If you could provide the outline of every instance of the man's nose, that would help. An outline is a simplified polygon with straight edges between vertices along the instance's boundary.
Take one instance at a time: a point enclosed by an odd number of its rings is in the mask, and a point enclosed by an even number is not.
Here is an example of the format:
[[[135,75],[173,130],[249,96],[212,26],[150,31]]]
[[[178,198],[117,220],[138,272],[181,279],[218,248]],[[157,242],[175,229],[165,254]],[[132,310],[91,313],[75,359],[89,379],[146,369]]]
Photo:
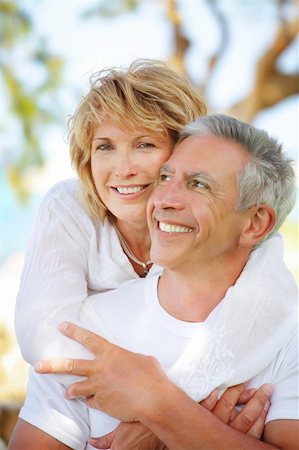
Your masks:
[[[172,182],[163,186],[159,186],[153,194],[154,199],[155,207],[159,209],[173,209],[180,210],[185,208],[186,203],[186,199],[182,188],[179,183]]]

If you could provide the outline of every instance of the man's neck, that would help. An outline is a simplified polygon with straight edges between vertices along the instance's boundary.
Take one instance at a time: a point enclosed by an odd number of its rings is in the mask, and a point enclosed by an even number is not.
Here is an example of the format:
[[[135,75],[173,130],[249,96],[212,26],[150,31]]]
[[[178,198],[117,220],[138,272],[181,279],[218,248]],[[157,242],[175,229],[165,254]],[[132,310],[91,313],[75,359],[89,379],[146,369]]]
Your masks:
[[[224,297],[228,289],[234,285],[242,270],[246,263],[247,257],[243,260],[239,261],[239,264],[229,264],[220,266],[218,271],[213,268],[209,267],[204,270],[193,270],[189,273],[186,271],[164,269],[159,281],[158,290],[158,296],[161,306],[171,315],[180,320],[191,322],[200,322],[205,320],[212,311]]]

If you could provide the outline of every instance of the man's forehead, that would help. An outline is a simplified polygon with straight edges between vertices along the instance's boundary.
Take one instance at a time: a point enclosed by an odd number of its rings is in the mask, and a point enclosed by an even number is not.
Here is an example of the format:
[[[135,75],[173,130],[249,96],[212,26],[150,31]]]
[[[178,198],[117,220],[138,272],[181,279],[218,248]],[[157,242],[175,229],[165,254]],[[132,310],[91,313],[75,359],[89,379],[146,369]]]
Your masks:
[[[241,146],[234,141],[223,136],[216,136],[211,134],[203,133],[201,134],[194,134],[187,137],[177,144],[174,150],[174,154],[175,153],[181,150],[179,149],[185,148],[189,146],[197,146],[202,149],[206,148],[207,150],[212,147],[221,150],[225,146],[226,148],[232,146],[237,146],[241,148]]]
[[[172,155],[166,163],[169,167],[180,165],[183,163],[185,166],[190,165],[196,170],[200,169],[200,172],[203,168],[202,165],[206,160],[213,161],[217,164],[221,164],[225,161],[231,164],[243,165],[250,161],[252,157],[246,148],[239,143],[224,137],[205,134],[198,135],[193,135],[189,136],[183,140],[176,146]]]

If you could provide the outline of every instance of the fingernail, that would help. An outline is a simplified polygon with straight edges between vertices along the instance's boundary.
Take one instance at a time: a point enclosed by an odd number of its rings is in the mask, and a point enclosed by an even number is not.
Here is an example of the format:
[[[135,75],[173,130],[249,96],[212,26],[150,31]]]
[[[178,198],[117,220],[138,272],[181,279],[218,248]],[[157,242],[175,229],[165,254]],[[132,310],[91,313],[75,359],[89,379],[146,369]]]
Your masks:
[[[63,397],[68,400],[69,398],[70,400],[69,394],[68,396],[68,392],[66,389],[63,393]]]
[[[38,363],[34,364],[34,366],[33,366],[35,371],[39,373],[40,372],[42,371],[42,366],[44,365],[40,362],[36,362]]]
[[[64,321],[62,322],[58,325],[58,329],[63,332],[67,330],[68,326],[68,322]]]
[[[249,394],[247,395],[253,395],[256,391],[258,389],[254,388],[251,388],[245,391]]]
[[[264,409],[267,413],[269,411],[270,407],[271,404],[269,400],[267,400],[264,406]]]
[[[270,384],[266,384],[263,386],[263,390],[268,396],[272,395],[273,391],[273,386]]]

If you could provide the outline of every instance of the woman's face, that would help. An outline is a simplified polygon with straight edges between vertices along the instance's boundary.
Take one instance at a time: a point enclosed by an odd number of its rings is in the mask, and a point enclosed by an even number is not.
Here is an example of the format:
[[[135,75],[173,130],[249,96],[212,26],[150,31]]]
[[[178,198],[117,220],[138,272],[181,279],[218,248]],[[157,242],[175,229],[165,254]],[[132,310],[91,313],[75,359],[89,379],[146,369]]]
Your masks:
[[[146,207],[148,199],[152,191],[161,166],[172,153],[172,144],[170,138],[160,134],[149,134],[149,130],[125,130],[121,128],[112,121],[107,119],[95,129],[92,143],[91,160],[92,174],[98,194],[107,208],[118,220],[130,222],[146,222]]]

